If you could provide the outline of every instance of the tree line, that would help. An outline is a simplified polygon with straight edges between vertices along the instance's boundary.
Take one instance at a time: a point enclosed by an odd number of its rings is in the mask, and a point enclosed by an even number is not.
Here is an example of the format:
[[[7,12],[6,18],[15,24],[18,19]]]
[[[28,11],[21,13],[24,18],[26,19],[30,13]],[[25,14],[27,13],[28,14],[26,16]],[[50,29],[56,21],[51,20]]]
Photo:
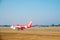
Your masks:
[[[60,24],[56,25],[54,24],[50,24],[52,25],[33,25],[33,27],[60,27]],[[0,27],[10,27],[12,25],[0,25]]]
[[[54,24],[50,24],[52,25],[33,25],[33,27],[60,27],[60,24],[56,25]]]

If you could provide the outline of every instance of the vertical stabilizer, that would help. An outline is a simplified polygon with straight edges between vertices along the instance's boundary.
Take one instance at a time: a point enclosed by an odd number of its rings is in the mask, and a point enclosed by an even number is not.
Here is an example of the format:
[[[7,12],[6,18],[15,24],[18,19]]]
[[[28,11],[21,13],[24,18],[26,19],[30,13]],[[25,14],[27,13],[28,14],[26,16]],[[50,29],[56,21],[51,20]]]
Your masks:
[[[32,27],[32,21],[30,21],[27,27],[30,28]]]

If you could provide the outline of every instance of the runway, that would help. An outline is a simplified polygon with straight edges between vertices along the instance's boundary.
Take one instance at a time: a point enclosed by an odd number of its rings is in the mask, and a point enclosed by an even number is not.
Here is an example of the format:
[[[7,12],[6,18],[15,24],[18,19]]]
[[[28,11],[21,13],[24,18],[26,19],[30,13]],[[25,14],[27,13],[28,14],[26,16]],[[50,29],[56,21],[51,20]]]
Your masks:
[[[32,28],[21,30],[15,30],[8,28],[0,28],[0,40],[60,40],[60,27],[54,27],[50,28],[46,27],[48,28],[40,27],[42,28]]]

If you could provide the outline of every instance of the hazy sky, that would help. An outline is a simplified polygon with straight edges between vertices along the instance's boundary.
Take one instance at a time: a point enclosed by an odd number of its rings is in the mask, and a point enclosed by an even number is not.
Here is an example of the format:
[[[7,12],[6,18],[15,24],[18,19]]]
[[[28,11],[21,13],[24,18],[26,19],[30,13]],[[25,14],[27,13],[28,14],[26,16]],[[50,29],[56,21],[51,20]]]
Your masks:
[[[0,24],[28,24],[28,23],[31,19],[33,21],[33,25],[38,24],[38,25],[45,24],[60,24],[60,0],[0,0]]]

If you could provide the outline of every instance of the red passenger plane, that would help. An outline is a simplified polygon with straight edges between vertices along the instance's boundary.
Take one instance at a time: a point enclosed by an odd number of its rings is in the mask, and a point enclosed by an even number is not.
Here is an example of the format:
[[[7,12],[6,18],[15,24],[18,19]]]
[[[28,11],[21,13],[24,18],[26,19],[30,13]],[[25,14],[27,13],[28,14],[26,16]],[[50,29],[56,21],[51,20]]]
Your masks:
[[[28,25],[12,25],[10,28],[19,30],[20,28],[22,30],[27,28],[31,28],[32,26],[32,21],[30,21]]]

